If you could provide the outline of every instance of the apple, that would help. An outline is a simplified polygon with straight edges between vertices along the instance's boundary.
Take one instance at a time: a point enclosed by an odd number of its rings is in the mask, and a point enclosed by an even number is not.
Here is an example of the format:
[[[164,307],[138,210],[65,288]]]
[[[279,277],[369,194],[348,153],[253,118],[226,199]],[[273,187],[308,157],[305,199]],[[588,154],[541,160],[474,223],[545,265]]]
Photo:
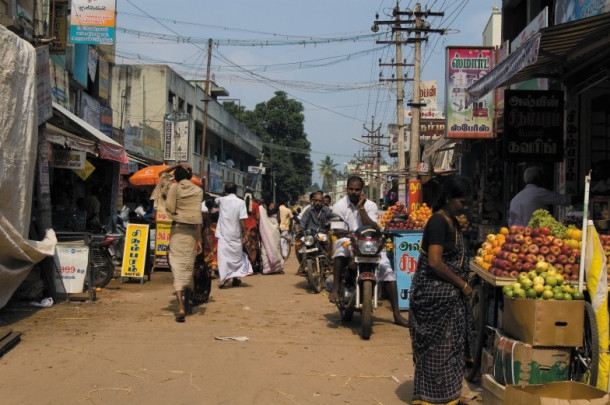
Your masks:
[[[500,275],[500,276],[505,277],[509,277],[510,273],[507,271],[502,271]]]
[[[532,240],[532,244],[539,246],[542,246],[543,244],[543,242],[542,237],[538,236],[534,236]]]
[[[555,264],[554,262],[554,267],[556,268],[559,273],[563,273],[564,271],[564,265],[560,263],[556,262]]]
[[[561,252],[566,255],[568,255],[568,256],[572,254],[572,247],[566,244],[564,244],[561,248]]]
[[[567,261],[568,259],[568,263],[573,264],[577,263],[576,262],[576,256],[572,255],[569,255]]]
[[[552,244],[557,246],[561,247],[565,244],[564,243],[563,239],[556,237],[555,236],[552,240]]]
[[[558,256],[557,255],[556,261],[564,265],[568,263],[568,256],[562,254]]]
[[[569,279],[572,280],[577,280],[578,278],[578,274],[572,274]]]
[[[572,274],[578,271],[579,269],[575,266],[573,265],[568,263],[568,264],[563,265],[563,273],[568,274]]]
[[[530,236],[532,232],[532,228],[526,226],[525,228],[524,226],[524,235],[529,236]]]
[[[516,263],[518,260],[518,255],[515,253],[510,253],[508,257],[508,260],[513,263]]]
[[[519,260],[522,262],[525,262],[527,259],[527,254],[524,252],[522,252],[517,255]]]
[[[540,254],[547,256],[550,252],[550,247],[548,246],[542,245],[544,246],[540,246],[539,250]]]
[[[519,243],[523,243],[524,239],[524,235],[519,233],[515,235],[514,236],[514,242]]]
[[[536,237],[540,236],[540,232],[539,228],[534,228],[533,230],[532,228],[531,235],[532,237]]]
[[[517,243],[513,243],[511,249],[511,250],[513,253],[517,253],[521,252],[521,245]]]
[[[538,254],[539,252],[539,248],[537,244],[530,244],[528,247],[528,251],[532,254]]]
[[[501,258],[505,260],[509,259],[508,258],[508,255],[512,252],[508,251],[502,251],[501,254]]]
[[[522,267],[523,263],[520,261],[516,261],[513,265],[515,270],[518,271],[516,272],[522,271]]]
[[[549,227],[541,227],[539,228],[542,235],[549,236],[551,233],[551,231]]]
[[[518,225],[512,225],[509,229],[509,234],[514,234],[518,233],[519,227]]]
[[[537,255],[532,253],[526,255],[526,261],[535,264],[537,261]]]
[[[536,257],[537,262],[544,262],[545,260],[545,256],[541,254],[538,254]]]
[[[534,267],[534,263],[529,261],[527,261],[522,264],[522,270],[525,271],[531,271]]]
[[[557,256],[561,254],[562,252],[562,248],[556,245],[551,245],[549,248],[551,254],[552,254],[555,256]]]
[[[552,244],[552,237],[546,236],[542,236],[542,244],[545,246],[551,246]]]
[[[545,261],[550,264],[554,264],[556,262],[556,258],[553,254],[549,254],[545,256]]]
[[[572,251],[572,255],[579,257],[581,255],[581,251],[578,249],[574,249],[573,247]]]
[[[511,251],[512,249],[512,243],[506,242],[504,242],[501,246],[501,250],[506,251]]]
[[[528,245],[524,243],[525,244],[520,245],[520,252],[523,253],[527,253],[529,252],[528,247]]]
[[[518,276],[518,274],[519,274],[517,270],[514,270],[510,272],[509,275],[509,276],[514,278]]]
[[[530,236],[528,235],[523,237],[525,238],[524,239],[523,243],[528,246],[532,244],[533,240],[534,239]]]
[[[539,274],[542,272],[546,272],[549,266],[550,265],[543,260],[537,262],[535,268],[537,273]]]
[[[514,241],[514,235],[510,234],[509,234],[505,236],[505,241],[509,243],[513,243]]]

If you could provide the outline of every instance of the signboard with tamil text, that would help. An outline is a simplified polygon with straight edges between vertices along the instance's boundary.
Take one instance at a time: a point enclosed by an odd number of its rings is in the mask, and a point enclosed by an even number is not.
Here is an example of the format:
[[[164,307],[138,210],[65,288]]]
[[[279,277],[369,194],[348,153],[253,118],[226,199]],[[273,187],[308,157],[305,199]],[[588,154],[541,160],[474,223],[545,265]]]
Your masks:
[[[125,277],[138,278],[143,278],[145,273],[146,258],[148,250],[148,242],[149,224],[138,224],[130,223],[127,227],[125,237],[125,246],[121,271],[121,278]]]
[[[417,268],[421,245],[421,240],[423,236],[423,231],[407,231],[393,237],[394,251],[394,260],[393,267],[397,277],[397,284],[399,304],[400,311],[409,309],[411,282],[413,276]]]

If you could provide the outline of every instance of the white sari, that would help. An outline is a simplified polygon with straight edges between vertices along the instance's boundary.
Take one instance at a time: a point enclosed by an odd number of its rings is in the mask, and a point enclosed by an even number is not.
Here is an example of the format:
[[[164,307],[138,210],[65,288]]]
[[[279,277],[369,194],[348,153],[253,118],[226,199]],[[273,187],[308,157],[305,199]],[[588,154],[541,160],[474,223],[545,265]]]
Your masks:
[[[262,272],[264,274],[283,273],[284,263],[281,253],[280,246],[280,235],[277,220],[269,217],[265,208],[261,205],[259,208],[259,229],[262,245],[261,253],[263,268]]]

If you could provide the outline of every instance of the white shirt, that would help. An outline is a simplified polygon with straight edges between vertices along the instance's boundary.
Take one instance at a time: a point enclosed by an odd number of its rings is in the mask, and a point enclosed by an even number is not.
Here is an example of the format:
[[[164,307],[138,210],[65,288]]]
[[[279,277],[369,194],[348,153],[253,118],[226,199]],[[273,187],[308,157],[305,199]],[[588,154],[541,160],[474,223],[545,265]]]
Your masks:
[[[219,216],[215,236],[218,238],[229,240],[242,239],[240,220],[247,218],[247,212],[245,202],[233,194],[229,194],[229,195],[217,198],[216,203],[219,209]]]
[[[333,206],[332,212],[340,215],[349,227],[348,231],[354,231],[363,225],[360,213],[358,212],[358,208],[350,201],[347,195],[346,195],[335,203]],[[367,199],[364,204],[364,208],[369,218],[377,222],[378,206],[372,201]]]

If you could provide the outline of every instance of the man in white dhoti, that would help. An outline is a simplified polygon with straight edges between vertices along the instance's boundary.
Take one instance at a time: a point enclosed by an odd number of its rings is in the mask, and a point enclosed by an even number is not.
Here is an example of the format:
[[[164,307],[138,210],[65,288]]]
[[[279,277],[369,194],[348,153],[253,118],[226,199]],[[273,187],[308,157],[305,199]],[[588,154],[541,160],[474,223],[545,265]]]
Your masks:
[[[253,274],[253,270],[247,255],[243,250],[243,244],[247,235],[245,221],[248,217],[245,202],[236,196],[237,187],[234,183],[230,182],[225,184],[225,196],[217,198],[216,202],[219,208],[219,217],[216,230],[215,235],[218,240],[217,254],[218,258],[218,269],[220,277],[219,286],[221,288],[227,286],[228,281],[232,279],[232,285],[235,286],[242,284],[240,278]]]

